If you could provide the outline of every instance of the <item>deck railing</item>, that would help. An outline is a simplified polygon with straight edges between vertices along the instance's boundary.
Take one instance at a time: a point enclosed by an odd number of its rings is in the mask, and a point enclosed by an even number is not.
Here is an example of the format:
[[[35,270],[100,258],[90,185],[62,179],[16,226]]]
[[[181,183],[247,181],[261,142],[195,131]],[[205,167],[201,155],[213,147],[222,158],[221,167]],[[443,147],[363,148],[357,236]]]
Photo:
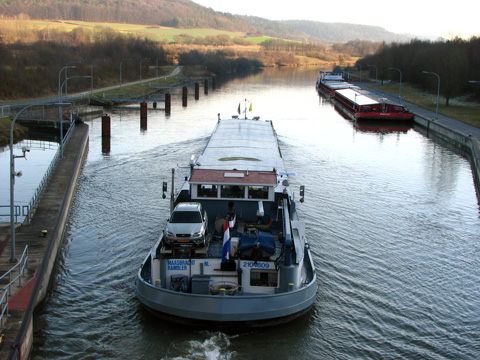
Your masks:
[[[1,295],[0,297],[1,301],[0,324],[3,329],[4,322],[4,318],[5,312],[8,317],[8,297],[12,295],[11,291],[11,287],[18,279],[18,287],[22,287],[22,279],[25,275],[25,268],[28,267],[28,257],[29,259],[28,250],[28,244],[25,248],[20,260],[8,271],[0,277],[0,282],[4,281],[8,279],[8,283],[1,290]],[[14,272],[18,269],[18,274],[14,276]]]

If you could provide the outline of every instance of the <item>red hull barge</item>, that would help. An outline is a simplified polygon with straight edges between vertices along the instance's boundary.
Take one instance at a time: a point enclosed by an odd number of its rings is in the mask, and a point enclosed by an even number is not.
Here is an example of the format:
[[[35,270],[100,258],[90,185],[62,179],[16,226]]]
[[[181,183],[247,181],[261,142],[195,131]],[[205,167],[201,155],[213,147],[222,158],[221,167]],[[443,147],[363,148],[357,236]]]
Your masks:
[[[349,83],[344,81],[343,76],[343,72],[336,72],[320,71],[320,76],[317,80],[316,85],[317,90],[320,94],[328,99],[330,99],[333,95],[336,90],[351,88],[359,88]]]
[[[350,118],[353,120],[381,120],[410,121],[413,119],[413,115],[401,105],[399,104],[388,103],[386,98],[383,98],[378,101],[367,96],[353,89],[342,89],[338,90],[335,90],[331,97],[337,108]]]

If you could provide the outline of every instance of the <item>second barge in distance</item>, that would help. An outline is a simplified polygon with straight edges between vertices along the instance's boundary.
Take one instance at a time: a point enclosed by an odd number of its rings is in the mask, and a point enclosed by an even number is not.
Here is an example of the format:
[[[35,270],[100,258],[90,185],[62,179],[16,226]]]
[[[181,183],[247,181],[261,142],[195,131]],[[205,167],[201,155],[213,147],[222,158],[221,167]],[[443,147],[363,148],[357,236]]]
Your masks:
[[[290,190],[288,177],[293,174],[285,171],[276,133],[271,122],[254,119],[223,119],[219,117],[217,125],[202,154],[191,159],[190,172],[176,197],[172,196],[172,213],[166,228],[146,257],[136,277],[136,294],[142,305],[151,313],[161,318],[180,323],[222,328],[244,328],[275,325],[288,322],[308,312],[315,300],[317,289],[316,274],[306,234],[305,222],[299,220],[294,197]],[[304,187],[300,187],[300,202],[303,202]]]
[[[320,94],[332,101],[339,111],[340,111],[352,120],[374,120],[409,121],[413,121],[413,116],[405,107],[400,104],[392,103],[388,99],[384,98],[377,100],[365,94],[359,87],[344,81],[342,72],[336,72],[320,71],[320,76],[317,80],[316,87]]]

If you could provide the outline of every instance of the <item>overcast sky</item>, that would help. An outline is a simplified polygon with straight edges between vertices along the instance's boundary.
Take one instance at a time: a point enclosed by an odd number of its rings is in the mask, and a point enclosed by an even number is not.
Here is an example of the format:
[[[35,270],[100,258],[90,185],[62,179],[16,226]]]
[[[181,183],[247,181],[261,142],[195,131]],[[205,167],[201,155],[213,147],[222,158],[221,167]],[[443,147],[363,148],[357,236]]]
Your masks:
[[[257,16],[272,20],[310,20],[322,22],[336,22],[380,26],[393,33],[421,35],[450,38],[455,35],[468,39],[472,35],[480,36],[480,12],[476,0],[456,0],[453,4],[420,0],[386,1],[369,0],[365,1],[353,0],[334,1],[296,0],[201,0],[192,0],[195,2],[218,11],[241,15]]]

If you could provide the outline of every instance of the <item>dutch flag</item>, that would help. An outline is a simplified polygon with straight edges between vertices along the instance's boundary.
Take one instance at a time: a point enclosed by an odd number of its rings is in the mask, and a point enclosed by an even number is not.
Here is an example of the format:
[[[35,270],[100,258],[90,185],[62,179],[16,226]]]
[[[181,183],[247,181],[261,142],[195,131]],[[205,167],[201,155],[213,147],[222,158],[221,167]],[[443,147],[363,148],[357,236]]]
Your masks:
[[[223,242],[222,253],[222,263],[223,263],[228,260],[229,260],[229,254],[231,241],[229,227],[229,222],[227,217],[226,222],[224,236]]]

